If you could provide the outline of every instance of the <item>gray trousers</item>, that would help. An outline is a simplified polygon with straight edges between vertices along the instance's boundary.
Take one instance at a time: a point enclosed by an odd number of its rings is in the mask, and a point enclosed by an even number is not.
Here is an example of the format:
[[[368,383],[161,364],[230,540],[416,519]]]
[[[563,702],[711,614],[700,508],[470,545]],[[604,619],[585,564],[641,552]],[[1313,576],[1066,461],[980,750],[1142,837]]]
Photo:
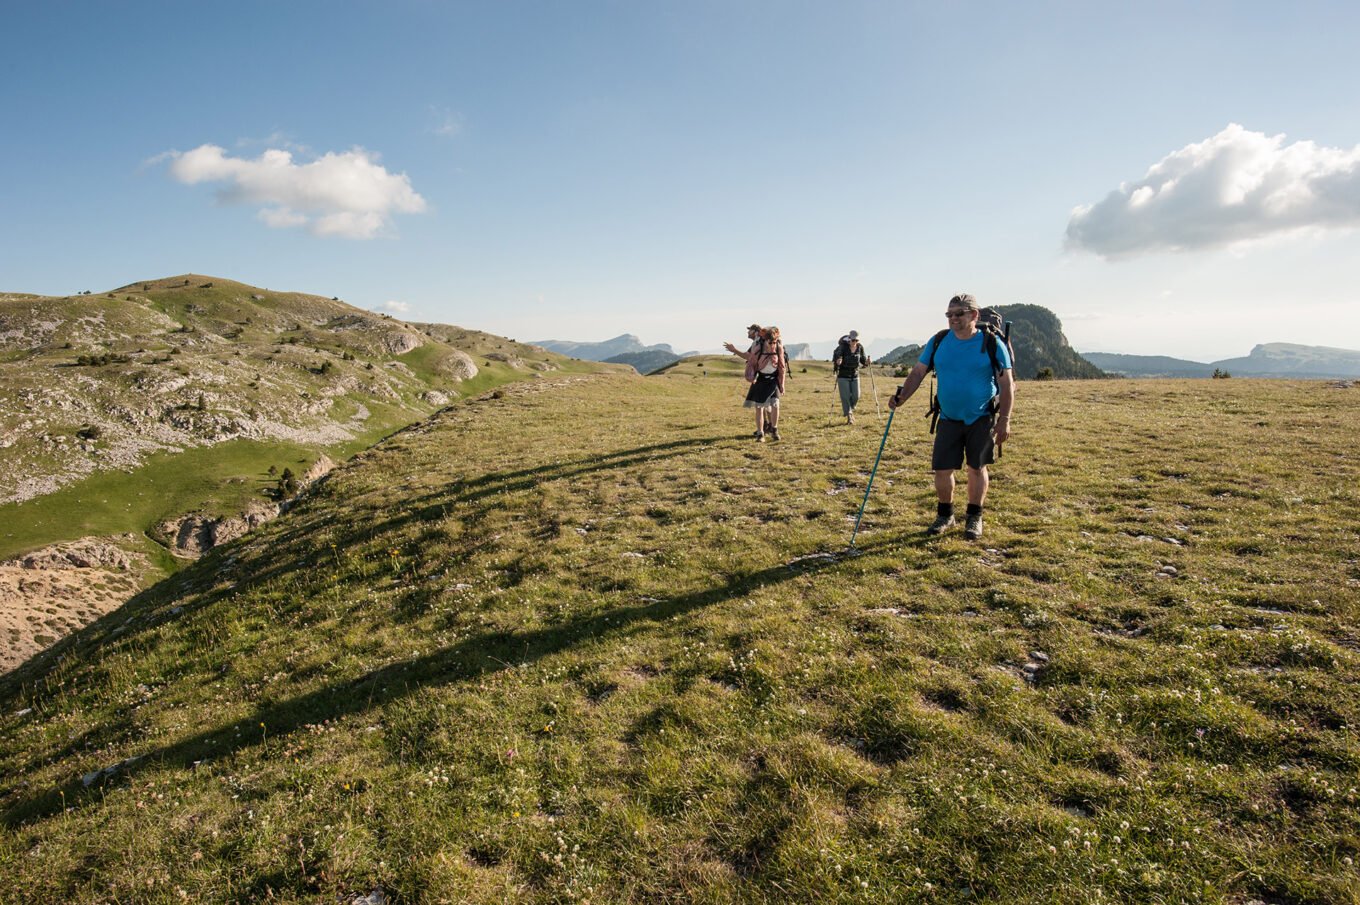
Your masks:
[[[837,384],[843,410],[843,415],[848,416],[858,403],[860,399],[860,381],[858,377],[852,378],[843,378],[837,377]]]

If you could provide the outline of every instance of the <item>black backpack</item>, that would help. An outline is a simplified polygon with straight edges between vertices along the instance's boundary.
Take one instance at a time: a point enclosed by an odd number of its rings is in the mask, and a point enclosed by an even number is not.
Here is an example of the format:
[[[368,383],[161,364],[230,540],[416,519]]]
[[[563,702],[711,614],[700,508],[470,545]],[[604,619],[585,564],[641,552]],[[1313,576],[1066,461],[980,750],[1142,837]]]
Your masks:
[[[1004,321],[1000,313],[992,308],[981,308],[976,327],[983,335],[983,350],[990,356],[994,377],[1002,372],[997,351],[998,343],[1005,343],[1014,370],[1015,356],[1010,340],[1011,322]],[[932,376],[930,406],[925,416],[930,418],[930,434],[935,432],[941,410],[934,385],[935,357],[941,342],[951,331],[946,328],[935,335],[928,345],[929,359],[928,371]],[[993,414],[997,411],[997,400],[994,396],[989,406]],[[923,349],[921,361],[926,357]]]
[[[858,360],[858,354],[851,352],[849,340],[848,336],[843,336],[840,340],[836,349],[833,354],[832,359],[833,366],[838,362],[843,362],[852,359]],[[862,353],[864,347],[862,342],[860,348]]]

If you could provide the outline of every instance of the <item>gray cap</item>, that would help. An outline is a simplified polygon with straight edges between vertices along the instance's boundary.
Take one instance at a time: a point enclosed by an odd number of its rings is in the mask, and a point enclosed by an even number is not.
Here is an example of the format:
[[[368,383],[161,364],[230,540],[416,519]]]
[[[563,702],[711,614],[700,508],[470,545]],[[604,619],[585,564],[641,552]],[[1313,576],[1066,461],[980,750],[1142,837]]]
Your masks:
[[[979,306],[976,299],[972,294],[964,293],[960,293],[951,298],[948,306],[957,307],[963,307],[972,310],[978,310]]]
[[[847,337],[851,340],[857,340],[859,335],[856,330],[850,330]]]

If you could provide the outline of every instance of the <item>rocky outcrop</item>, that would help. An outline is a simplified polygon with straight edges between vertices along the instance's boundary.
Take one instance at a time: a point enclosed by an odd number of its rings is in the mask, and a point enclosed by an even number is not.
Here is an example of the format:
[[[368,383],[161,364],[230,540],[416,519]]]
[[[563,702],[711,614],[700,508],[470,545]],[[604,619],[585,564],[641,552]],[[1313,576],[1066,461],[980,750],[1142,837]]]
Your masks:
[[[514,368],[519,369],[524,369],[524,361],[520,357],[498,352],[486,353],[486,358],[491,361],[497,361],[505,363]]]
[[[60,570],[102,568],[124,571],[134,568],[135,563],[134,556],[117,543],[128,543],[135,540],[135,535],[121,535],[112,539],[88,537],[72,542],[54,545],[26,554],[18,560],[9,562],[4,565],[17,565],[28,570]]]
[[[161,523],[157,528],[157,534],[174,555],[195,560],[215,547],[236,539],[277,517],[297,497],[280,502],[253,501],[241,513],[232,516],[218,517],[202,513],[191,513]],[[299,495],[335,468],[333,460],[323,454],[301,475]]]
[[[452,350],[433,365],[433,369],[437,375],[460,381],[473,378],[477,375],[478,369],[472,358],[464,352],[457,350]]]

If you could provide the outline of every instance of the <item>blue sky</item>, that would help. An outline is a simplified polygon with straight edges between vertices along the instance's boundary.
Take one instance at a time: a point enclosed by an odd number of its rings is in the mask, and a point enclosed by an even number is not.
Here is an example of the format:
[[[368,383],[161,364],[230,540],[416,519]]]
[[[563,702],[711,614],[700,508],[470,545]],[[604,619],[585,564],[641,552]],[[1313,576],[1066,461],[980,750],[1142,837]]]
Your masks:
[[[522,339],[601,340],[623,332],[686,349],[715,349],[753,320],[780,325],[789,342],[825,342],[854,327],[872,342],[922,341],[939,327],[950,294],[971,290],[984,303],[1032,302],[1055,310],[1075,348],[1212,359],[1246,354],[1255,343],[1281,341],[1360,349],[1360,12],[1354,3],[1076,3],[701,2],[53,3],[5,5],[6,53],[0,61],[0,290],[62,294],[190,271],[329,296],[410,319],[460,324]]]

